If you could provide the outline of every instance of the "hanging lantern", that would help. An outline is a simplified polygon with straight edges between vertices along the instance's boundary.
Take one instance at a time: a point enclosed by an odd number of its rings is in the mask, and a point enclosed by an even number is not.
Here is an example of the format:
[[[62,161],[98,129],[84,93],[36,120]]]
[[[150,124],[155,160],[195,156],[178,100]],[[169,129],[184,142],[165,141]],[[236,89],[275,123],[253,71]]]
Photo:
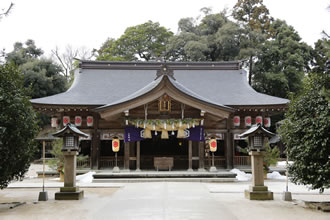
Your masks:
[[[211,153],[212,152],[216,152],[217,150],[217,142],[215,138],[211,138],[209,141],[209,145]]]
[[[81,116],[75,116],[75,125],[77,126],[81,126],[82,122],[82,120]]]
[[[87,116],[87,125],[88,127],[92,127],[93,125],[93,116]]]
[[[113,152],[118,152],[120,148],[120,141],[116,136],[112,141],[112,148]]]
[[[246,127],[250,127],[252,123],[252,121],[251,116],[246,116],[245,119],[245,125]]]
[[[264,120],[264,126],[268,128],[271,126],[271,118],[269,117],[265,117]]]
[[[256,124],[262,124],[260,125],[264,124],[262,122],[262,116],[257,116],[256,119]]]
[[[64,116],[63,119],[63,126],[66,126],[69,122],[70,124],[70,117],[68,116]]]
[[[58,127],[58,121],[56,117],[52,117],[51,120],[51,127],[54,127],[52,128],[56,127],[55,128]]]
[[[239,125],[240,127],[240,116],[234,116],[233,120],[234,126],[238,127]]]
[[[168,132],[167,131],[163,129],[161,135],[161,139],[169,139]]]

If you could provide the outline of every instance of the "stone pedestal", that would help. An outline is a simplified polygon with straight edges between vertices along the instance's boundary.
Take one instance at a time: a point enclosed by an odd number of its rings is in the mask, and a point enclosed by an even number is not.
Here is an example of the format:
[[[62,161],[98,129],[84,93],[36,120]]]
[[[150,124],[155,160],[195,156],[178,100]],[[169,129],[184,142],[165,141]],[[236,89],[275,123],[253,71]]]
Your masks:
[[[211,172],[217,172],[217,168],[215,166],[211,166],[209,170]]]
[[[60,192],[56,192],[55,195],[55,200],[78,200],[83,198],[84,194],[84,192],[79,190],[79,189],[76,185],[76,155],[79,154],[75,151],[71,151],[69,152],[63,152],[64,154],[64,187],[60,187]]]
[[[120,173],[120,170],[118,166],[117,166],[113,167],[113,168],[112,172],[115,173]]]
[[[282,199],[285,201],[292,201],[292,197],[291,192],[285,191],[284,191],[282,195]]]
[[[48,199],[48,195],[47,191],[42,191],[44,192],[39,192],[38,202],[39,201],[47,201]]]
[[[273,200],[273,192],[268,191],[268,187],[263,185],[265,184],[264,183],[263,160],[265,152],[261,151],[262,152],[252,151],[248,154],[251,155],[252,175],[252,186],[250,186],[248,190],[245,190],[245,198],[252,200]]]

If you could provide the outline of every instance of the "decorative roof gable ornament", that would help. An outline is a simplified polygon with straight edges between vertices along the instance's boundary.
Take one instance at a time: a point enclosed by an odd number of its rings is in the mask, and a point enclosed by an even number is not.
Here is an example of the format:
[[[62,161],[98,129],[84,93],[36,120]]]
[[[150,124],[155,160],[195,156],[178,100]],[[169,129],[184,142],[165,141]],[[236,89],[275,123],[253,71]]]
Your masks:
[[[174,75],[173,70],[169,69],[167,65],[165,64],[163,64],[161,65],[159,70],[157,70],[156,79],[154,80],[156,80],[162,76],[165,75],[173,79],[173,80],[177,80],[174,77]]]

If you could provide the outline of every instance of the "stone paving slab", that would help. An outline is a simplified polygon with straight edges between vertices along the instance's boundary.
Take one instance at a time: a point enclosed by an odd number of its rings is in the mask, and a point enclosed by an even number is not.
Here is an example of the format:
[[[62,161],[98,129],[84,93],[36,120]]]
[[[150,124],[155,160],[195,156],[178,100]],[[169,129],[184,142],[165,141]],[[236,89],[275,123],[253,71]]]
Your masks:
[[[77,201],[58,201],[54,200],[54,194],[58,189],[48,189],[49,200],[45,202],[36,202],[40,190],[35,188],[17,189],[6,189],[0,191],[0,202],[24,202],[26,203],[13,209],[3,208],[0,207],[0,220],[16,220],[45,219],[49,220],[58,219],[83,220],[87,219],[136,220],[154,219],[171,220],[217,220],[215,219],[232,220],[240,219],[249,220],[265,220],[292,219],[307,220],[311,219],[324,220],[329,220],[329,213],[325,213],[321,211],[303,208],[298,201],[290,202],[281,201],[281,194],[274,194],[274,201],[252,201],[245,199],[243,193],[237,192],[229,193],[210,193],[210,185],[216,187],[229,188],[237,185],[243,189],[244,184],[234,183],[208,184],[209,183],[186,183],[158,182],[154,183],[127,183],[121,188],[85,188],[85,199]],[[319,198],[319,195],[302,195],[309,198]],[[278,185],[279,181],[273,184]]]

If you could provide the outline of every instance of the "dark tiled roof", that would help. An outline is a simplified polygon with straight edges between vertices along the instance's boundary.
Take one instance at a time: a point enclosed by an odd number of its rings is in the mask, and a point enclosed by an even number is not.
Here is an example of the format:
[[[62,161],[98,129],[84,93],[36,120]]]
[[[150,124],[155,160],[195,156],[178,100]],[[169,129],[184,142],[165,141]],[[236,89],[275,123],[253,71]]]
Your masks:
[[[249,129],[243,133],[239,135],[240,137],[244,138],[254,134],[255,133],[259,130],[260,131],[264,134],[270,137],[273,137],[275,134],[269,131],[264,128],[263,128],[261,124],[254,124],[256,125],[252,125],[250,129]]]
[[[143,62],[102,62],[82,61],[80,69],[76,71],[74,83],[69,90],[63,93],[52,96],[31,100],[32,103],[38,104],[61,105],[94,105],[101,106],[122,101],[128,98],[136,97],[145,90],[157,85],[156,74],[162,63],[153,62],[149,63]],[[179,89],[197,98],[202,98],[218,105],[232,106],[241,105],[273,105],[286,104],[289,100],[258,93],[248,85],[247,80],[246,72],[239,68],[239,62],[225,62],[219,63],[211,62],[201,63],[166,63],[173,71],[176,80],[174,84]]]
[[[85,133],[81,131],[74,125],[70,123],[68,123],[65,127],[58,131],[52,134],[55,137],[63,137],[68,129],[69,131],[70,129],[71,133],[73,133],[78,136],[87,137],[88,137],[88,134]]]
[[[132,100],[145,94],[150,92],[158,86],[163,79],[163,77],[168,77],[166,76],[162,76],[157,79],[153,81],[141,89],[130,95],[113,103],[108,104],[100,107],[97,109],[100,109],[115,105]],[[185,94],[194,98],[205,102],[208,103],[219,106],[223,108],[230,109],[229,107],[216,103],[201,96],[186,88],[176,80],[169,77],[169,80],[173,86]]]

